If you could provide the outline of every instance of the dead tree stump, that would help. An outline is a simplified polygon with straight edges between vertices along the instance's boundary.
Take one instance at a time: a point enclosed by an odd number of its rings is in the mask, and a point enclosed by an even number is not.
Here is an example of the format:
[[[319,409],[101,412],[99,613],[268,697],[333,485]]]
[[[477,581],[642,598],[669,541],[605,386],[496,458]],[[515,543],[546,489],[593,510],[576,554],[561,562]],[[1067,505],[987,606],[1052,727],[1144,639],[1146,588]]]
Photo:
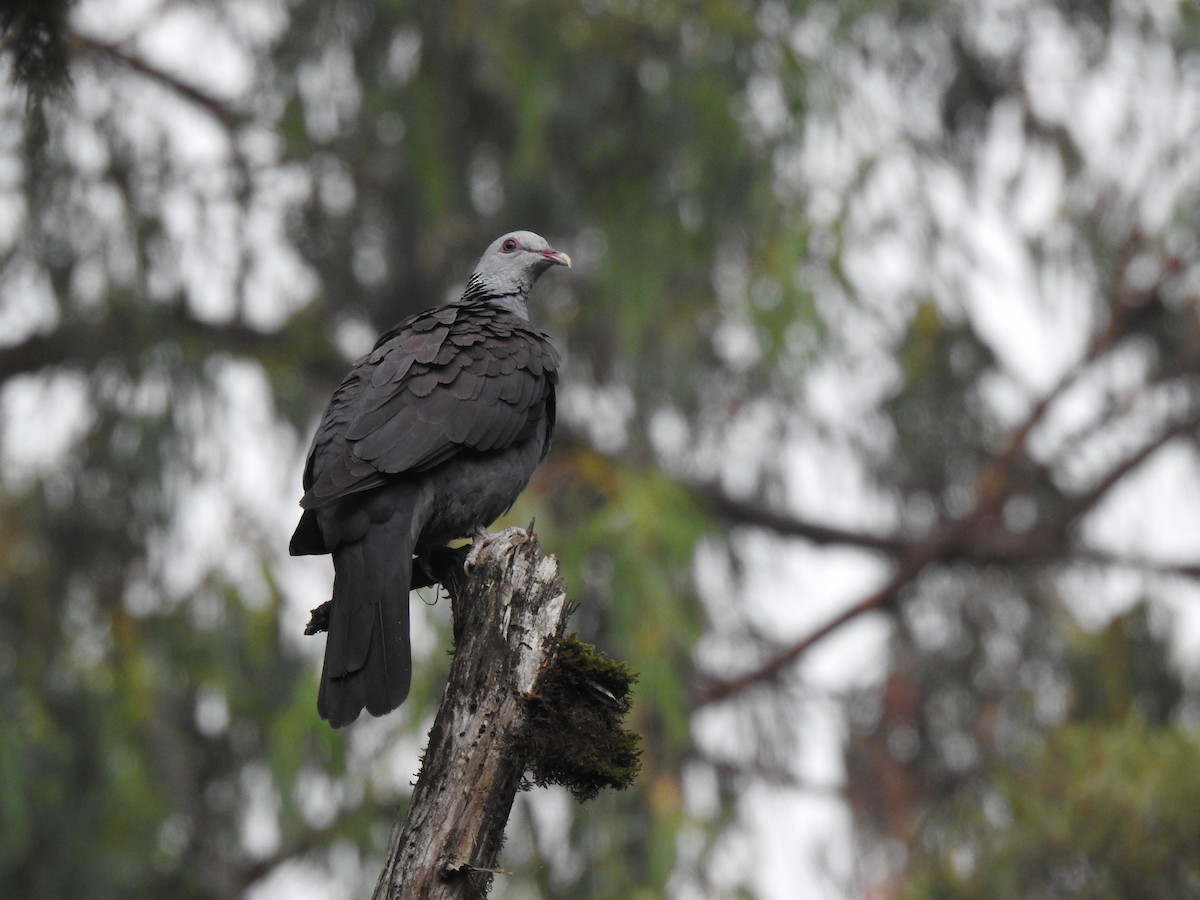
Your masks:
[[[483,551],[469,577],[463,571],[460,553],[439,562],[434,573],[452,598],[455,650],[443,699],[437,713],[406,819],[393,826],[387,858],[373,895],[374,900],[476,898],[484,896],[490,886],[515,792],[530,783],[564,783],[582,800],[605,786],[623,787],[632,782],[638,768],[639,738],[621,727],[633,678],[628,670],[563,635],[569,608],[555,557],[539,556],[536,538],[509,528]]]

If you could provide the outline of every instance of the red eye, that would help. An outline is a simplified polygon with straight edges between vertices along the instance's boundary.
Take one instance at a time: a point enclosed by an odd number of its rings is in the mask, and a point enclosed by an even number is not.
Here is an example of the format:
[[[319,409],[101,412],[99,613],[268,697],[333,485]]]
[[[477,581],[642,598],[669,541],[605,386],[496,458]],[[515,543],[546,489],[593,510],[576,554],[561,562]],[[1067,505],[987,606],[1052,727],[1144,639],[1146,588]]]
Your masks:
[[[515,251],[520,246],[518,241],[514,238],[506,238],[501,245],[501,251],[508,253]]]

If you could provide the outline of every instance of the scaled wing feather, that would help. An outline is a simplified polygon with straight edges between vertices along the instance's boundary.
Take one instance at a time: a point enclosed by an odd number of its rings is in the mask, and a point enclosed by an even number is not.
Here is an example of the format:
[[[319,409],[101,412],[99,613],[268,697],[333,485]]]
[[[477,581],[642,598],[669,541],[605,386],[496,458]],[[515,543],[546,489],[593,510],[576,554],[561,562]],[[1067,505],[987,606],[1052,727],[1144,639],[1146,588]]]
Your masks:
[[[556,378],[557,355],[544,333],[490,305],[452,307],[423,314],[392,330],[346,379],[330,407],[309,456],[321,474],[312,483],[305,505],[316,506],[384,482],[386,478],[429,469],[465,450],[483,452],[501,450],[526,433],[541,416],[547,388]]]

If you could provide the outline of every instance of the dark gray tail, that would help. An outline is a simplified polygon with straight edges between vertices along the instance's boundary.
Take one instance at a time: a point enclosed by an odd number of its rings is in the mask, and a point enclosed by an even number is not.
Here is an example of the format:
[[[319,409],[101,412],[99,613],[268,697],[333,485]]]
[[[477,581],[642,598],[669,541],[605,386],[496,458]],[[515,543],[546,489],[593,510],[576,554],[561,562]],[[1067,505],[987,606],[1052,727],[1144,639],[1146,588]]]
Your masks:
[[[342,544],[333,551],[335,577],[323,671],[318,696],[318,713],[336,729],[354,721],[363,709],[378,717],[398,707],[407,697],[411,679],[411,660],[409,640],[409,592],[413,550],[408,516],[395,515],[387,521],[372,524],[361,539]]]

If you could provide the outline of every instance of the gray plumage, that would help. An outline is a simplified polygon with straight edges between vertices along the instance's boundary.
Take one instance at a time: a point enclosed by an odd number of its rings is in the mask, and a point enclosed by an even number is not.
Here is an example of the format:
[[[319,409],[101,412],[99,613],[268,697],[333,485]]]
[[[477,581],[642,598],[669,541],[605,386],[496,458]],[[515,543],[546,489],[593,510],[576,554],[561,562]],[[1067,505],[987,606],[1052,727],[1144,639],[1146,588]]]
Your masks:
[[[333,396],[314,437],[304,473],[303,513],[290,544],[291,555],[332,553],[336,575],[317,710],[335,728],[353,721],[363,709],[380,716],[399,706],[407,696],[411,675],[408,598],[413,556],[482,530],[512,505],[548,449],[555,418],[555,393],[559,356],[546,334],[529,323],[526,304],[533,282],[552,265],[570,265],[569,258],[532,232],[515,232],[497,239],[483,254],[459,302],[413,315],[383,335],[372,350],[355,364]]]

